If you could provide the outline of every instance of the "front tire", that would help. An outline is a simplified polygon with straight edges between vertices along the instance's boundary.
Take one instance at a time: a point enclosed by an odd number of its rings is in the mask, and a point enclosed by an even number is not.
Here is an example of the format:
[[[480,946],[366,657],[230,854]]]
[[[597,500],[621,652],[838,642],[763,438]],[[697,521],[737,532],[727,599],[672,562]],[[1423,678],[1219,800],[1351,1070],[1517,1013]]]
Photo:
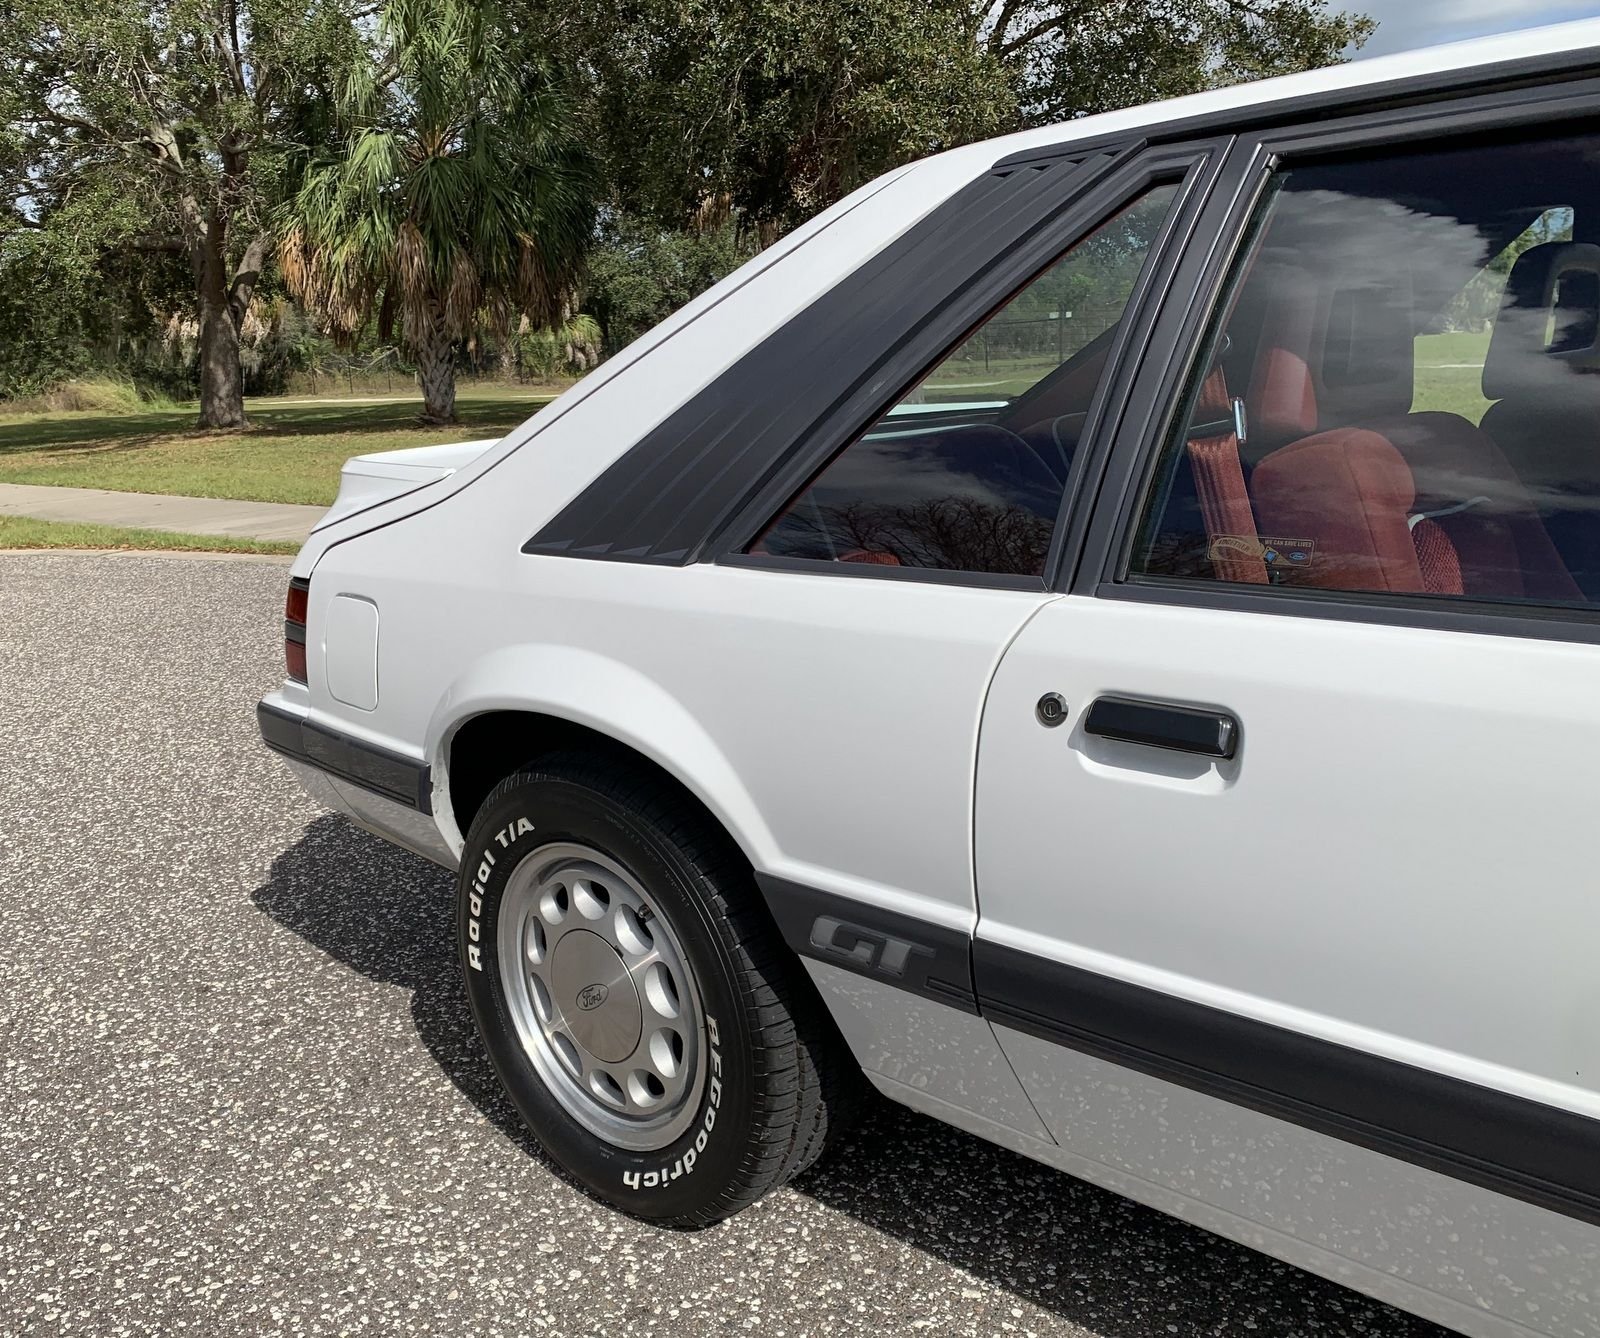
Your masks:
[[[772,924],[740,852],[686,795],[620,762],[593,754],[562,754],[506,779],[487,797],[468,834],[458,888],[458,939],[471,1009],[493,1065],[519,1112],[552,1159],[597,1197],[633,1215],[671,1225],[699,1227],[731,1215],[809,1166],[849,1115],[860,1080],[835,1028]]]

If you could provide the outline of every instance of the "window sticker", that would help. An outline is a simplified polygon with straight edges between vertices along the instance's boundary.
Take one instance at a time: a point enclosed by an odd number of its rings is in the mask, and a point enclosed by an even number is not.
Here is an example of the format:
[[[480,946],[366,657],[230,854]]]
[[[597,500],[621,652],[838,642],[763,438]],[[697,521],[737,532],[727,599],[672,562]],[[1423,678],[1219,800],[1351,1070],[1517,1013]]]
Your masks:
[[[1257,537],[1253,535],[1218,535],[1209,543],[1208,554],[1213,563],[1224,562],[1231,557],[1243,556],[1260,559],[1266,566],[1270,581],[1277,582],[1286,579],[1288,571],[1310,567],[1315,557],[1315,540],[1302,538]]]
[[[1282,570],[1310,567],[1315,554],[1315,541],[1311,539],[1279,538],[1262,537],[1260,541],[1262,556],[1270,571],[1274,568]]]

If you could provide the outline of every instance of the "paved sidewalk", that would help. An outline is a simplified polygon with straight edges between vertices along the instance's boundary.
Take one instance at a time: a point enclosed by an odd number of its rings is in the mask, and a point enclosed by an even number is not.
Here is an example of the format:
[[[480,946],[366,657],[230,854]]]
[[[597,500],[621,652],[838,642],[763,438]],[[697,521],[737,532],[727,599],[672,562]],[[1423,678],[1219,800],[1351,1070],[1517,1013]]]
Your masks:
[[[48,486],[0,484],[0,515],[22,516],[36,519],[146,528],[174,532],[286,542],[303,541],[326,509],[322,507]]]

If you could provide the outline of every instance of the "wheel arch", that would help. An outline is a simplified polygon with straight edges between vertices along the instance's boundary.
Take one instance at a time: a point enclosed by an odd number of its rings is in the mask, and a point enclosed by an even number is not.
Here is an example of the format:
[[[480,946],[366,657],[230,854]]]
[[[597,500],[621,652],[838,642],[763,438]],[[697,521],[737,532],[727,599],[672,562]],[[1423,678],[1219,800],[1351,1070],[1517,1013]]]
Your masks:
[[[499,780],[542,755],[575,747],[607,751],[638,766],[688,794],[730,837],[755,869],[770,868],[776,846],[754,803],[725,754],[691,712],[659,683],[632,667],[605,656],[571,647],[538,645],[510,648],[494,653],[450,688],[430,725],[428,751],[433,770],[433,809],[442,834],[458,852],[480,803]]]

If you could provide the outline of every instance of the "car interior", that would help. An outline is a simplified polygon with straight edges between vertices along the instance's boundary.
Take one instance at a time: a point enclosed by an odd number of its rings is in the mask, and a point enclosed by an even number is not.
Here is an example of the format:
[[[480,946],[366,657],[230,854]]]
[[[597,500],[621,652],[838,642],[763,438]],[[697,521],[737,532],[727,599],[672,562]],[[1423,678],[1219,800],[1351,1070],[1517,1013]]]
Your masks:
[[[1501,144],[1294,168],[1281,175],[1236,290],[1182,439],[1170,446],[1133,560],[1134,575],[1203,578],[1337,590],[1424,594],[1544,603],[1582,603],[1600,600],[1600,459],[1594,439],[1600,416],[1600,211],[1593,165],[1600,140],[1584,138]],[[1455,334],[1458,362],[1431,367],[1420,353],[1430,335]],[[1504,283],[1496,309],[1479,319],[1461,299],[1474,284],[1492,298]]]
[[[913,390],[827,466],[747,550],[753,553],[880,565],[972,571],[1038,577],[1042,571],[1078,443],[1138,271],[1177,194],[1175,185],[1156,185],[1071,250],[1006,304]],[[987,353],[991,333],[1003,347],[992,367]]]
[[[1600,602],[1600,442],[1600,173],[1600,136],[1495,141],[1292,167],[1276,175],[1190,399],[1183,429],[1163,453],[1130,563],[1130,575],[1565,604]],[[1119,326],[1114,322],[1019,395],[973,404],[901,406],[833,461],[749,551],[841,561],[1039,575],[1089,407]]]

